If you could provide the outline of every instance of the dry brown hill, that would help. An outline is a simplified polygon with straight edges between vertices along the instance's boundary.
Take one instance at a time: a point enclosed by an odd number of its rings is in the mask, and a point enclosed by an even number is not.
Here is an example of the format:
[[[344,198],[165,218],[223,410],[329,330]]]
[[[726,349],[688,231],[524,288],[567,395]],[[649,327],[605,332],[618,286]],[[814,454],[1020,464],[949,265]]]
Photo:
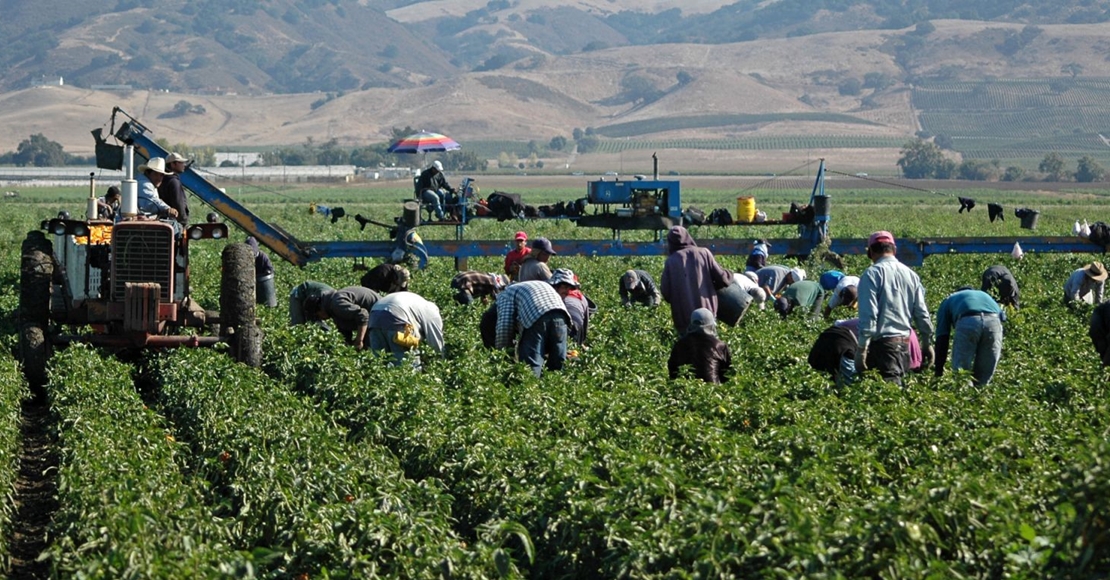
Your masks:
[[[407,88],[375,88],[345,93],[324,103],[323,93],[257,96],[205,95],[142,91],[120,93],[54,86],[0,94],[0,151],[11,150],[31,133],[43,133],[73,153],[90,153],[93,143],[87,131],[106,122],[112,107],[118,105],[141,118],[160,138],[196,145],[267,147],[336,138],[342,145],[363,145],[386,140],[393,127],[411,126],[448,133],[460,141],[502,139],[546,141],[557,135],[569,136],[572,129],[695,115],[750,113],[846,113],[871,124],[808,121],[770,122],[668,131],[643,137],[724,138],[750,134],[797,135],[873,135],[912,136],[917,126],[906,83],[845,97],[838,89],[839,82],[877,72],[902,79],[896,44],[911,30],[855,31],[717,45],[668,44],[645,47],[626,46],[573,55],[526,58],[494,71],[468,73]],[[911,55],[918,74],[973,79],[1061,76],[1068,63],[1080,63],[1082,75],[1110,77],[1110,63],[1104,57],[1110,25],[1045,25],[1030,44],[1012,56],[999,55],[996,47],[1006,34],[1022,30],[1022,25],[940,20],[920,50]],[[638,101],[625,98],[631,79],[660,93],[656,99]],[[204,107],[205,113],[161,118],[182,100]]]

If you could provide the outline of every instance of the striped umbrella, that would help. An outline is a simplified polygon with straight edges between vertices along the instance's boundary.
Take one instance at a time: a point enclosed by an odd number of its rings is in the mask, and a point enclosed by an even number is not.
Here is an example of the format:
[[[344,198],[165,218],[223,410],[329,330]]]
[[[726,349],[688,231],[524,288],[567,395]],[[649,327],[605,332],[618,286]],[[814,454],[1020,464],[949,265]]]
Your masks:
[[[417,133],[401,138],[391,144],[386,151],[390,153],[421,153],[451,151],[461,149],[459,143],[447,136],[437,133],[422,131]]]

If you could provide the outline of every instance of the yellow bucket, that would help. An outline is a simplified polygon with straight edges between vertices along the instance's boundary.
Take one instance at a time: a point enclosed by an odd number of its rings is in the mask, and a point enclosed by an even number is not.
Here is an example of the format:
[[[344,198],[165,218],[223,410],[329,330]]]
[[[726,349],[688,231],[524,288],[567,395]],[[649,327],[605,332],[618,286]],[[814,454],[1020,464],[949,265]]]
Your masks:
[[[737,198],[737,215],[736,222],[750,223],[754,222],[756,214],[756,209],[755,198],[751,196],[741,196]]]

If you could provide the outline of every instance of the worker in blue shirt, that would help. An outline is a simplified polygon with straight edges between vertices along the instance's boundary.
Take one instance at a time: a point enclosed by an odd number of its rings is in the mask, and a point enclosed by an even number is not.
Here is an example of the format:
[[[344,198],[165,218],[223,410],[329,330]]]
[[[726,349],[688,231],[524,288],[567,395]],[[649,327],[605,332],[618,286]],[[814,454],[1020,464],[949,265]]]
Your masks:
[[[937,312],[935,373],[938,377],[942,375],[949,345],[949,337],[954,327],[955,335],[952,347],[952,370],[971,370],[976,384],[985,385],[989,383],[996,369],[1002,350],[1002,325],[1004,314],[998,303],[986,292],[973,289],[969,286],[956,291],[942,301]]]

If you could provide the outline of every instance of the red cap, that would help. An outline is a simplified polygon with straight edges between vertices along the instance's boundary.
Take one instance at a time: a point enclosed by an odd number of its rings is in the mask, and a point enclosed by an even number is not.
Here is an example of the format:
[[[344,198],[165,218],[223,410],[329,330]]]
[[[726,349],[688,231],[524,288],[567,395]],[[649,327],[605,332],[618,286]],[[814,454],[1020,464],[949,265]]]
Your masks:
[[[527,240],[528,238],[527,234],[523,231],[517,231],[515,235],[515,239],[518,240]]]
[[[870,235],[868,242],[868,247],[876,243],[887,243],[894,244],[895,242],[891,233],[887,231],[878,231]]]

